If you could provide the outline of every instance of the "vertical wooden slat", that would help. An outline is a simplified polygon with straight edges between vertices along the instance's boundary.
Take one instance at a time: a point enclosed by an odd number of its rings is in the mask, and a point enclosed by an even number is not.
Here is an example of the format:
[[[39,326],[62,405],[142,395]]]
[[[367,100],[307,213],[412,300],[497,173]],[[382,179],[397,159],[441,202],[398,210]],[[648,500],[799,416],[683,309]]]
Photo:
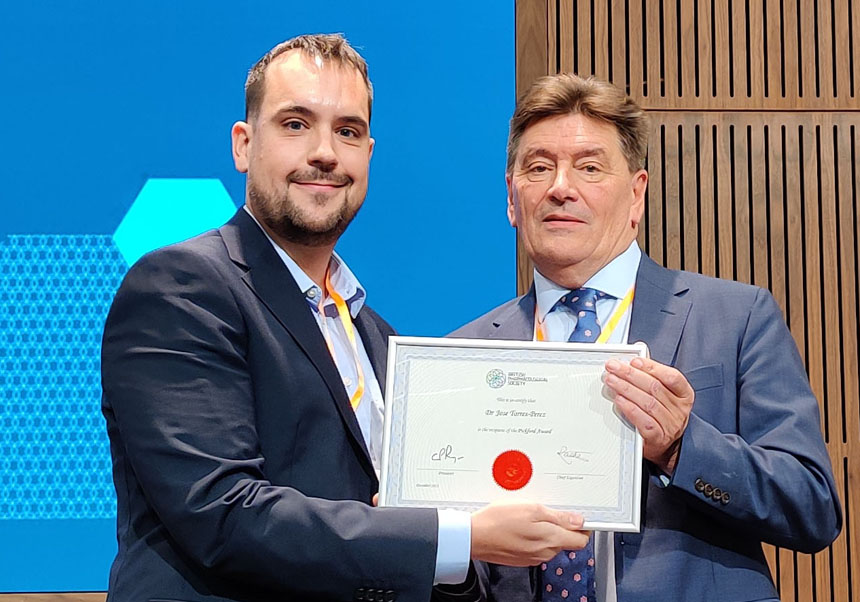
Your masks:
[[[745,5],[747,0],[729,0],[729,27],[732,33],[732,52],[731,63],[733,68],[730,89],[733,89],[732,98],[743,99],[748,98],[747,89],[747,61],[748,57],[746,47],[747,25],[745,13]]]
[[[608,7],[605,1],[595,2],[593,14],[592,15],[594,26],[593,38],[594,42],[594,47],[593,51],[595,58],[593,69],[593,74],[607,81],[609,78],[609,54]]]
[[[782,153],[780,128],[778,124],[771,123],[767,129],[768,165],[767,179],[766,183],[770,200],[770,257],[771,283],[770,290],[786,315],[786,308],[787,286],[785,269],[786,259],[785,214],[783,176],[785,166],[784,157]]]
[[[585,76],[594,74],[594,66],[591,59],[592,53],[593,37],[594,33],[591,30],[591,4],[590,0],[574,0],[574,5],[573,10],[576,21],[575,26],[577,37],[574,41],[577,52],[575,56],[574,67],[578,74]]]
[[[716,96],[725,99],[730,98],[730,71],[729,66],[733,58],[728,45],[730,23],[728,12],[728,0],[712,0],[714,7],[713,13],[715,36],[711,41],[713,54],[716,58]]]
[[[782,64],[780,43],[781,39],[780,25],[782,0],[762,0],[762,6],[764,7],[761,27],[759,31],[767,33],[767,47],[763,48],[763,52],[766,56],[765,62],[767,66],[767,81],[768,99],[781,99],[782,89]]]
[[[612,62],[613,66],[612,81],[621,89],[627,91],[629,86],[629,82],[626,73],[626,65],[628,54],[631,50],[626,46],[627,32],[626,26],[627,16],[625,10],[625,4],[624,0],[611,0],[612,24],[612,31],[609,33],[613,41],[612,46]]]
[[[843,0],[835,3],[833,16],[835,27],[834,45],[836,57],[834,67],[837,84],[836,96],[841,100],[850,98],[850,70],[849,23],[849,1],[855,0]]]
[[[570,72],[574,70],[573,57],[573,46],[572,41],[576,39],[579,34],[573,30],[573,0],[559,0],[557,20],[561,38],[564,44],[562,48],[560,65],[557,66],[559,72]]]
[[[660,58],[662,43],[660,36],[660,23],[661,15],[659,2],[656,0],[650,0],[645,3],[646,31],[643,35],[647,36],[647,45],[648,49],[647,64],[647,96],[649,100],[653,98],[659,99],[661,95]]]
[[[678,149],[682,160],[682,173],[679,172],[679,187],[683,194],[683,260],[682,269],[698,272],[702,269],[699,253],[699,240],[700,236],[699,219],[699,198],[701,193],[697,184],[697,173],[695,131],[701,120],[697,115],[692,118],[688,117],[680,121],[681,127],[680,133],[682,148]]]
[[[711,35],[712,28],[711,9],[714,0],[695,0],[698,4],[698,17],[699,57],[698,61],[699,75],[698,81],[699,87],[699,93],[695,98],[708,99],[713,98],[714,86],[714,71],[712,66],[713,56],[713,43]]]
[[[764,45],[765,31],[765,25],[763,21],[763,11],[765,0],[745,0],[747,4],[750,18],[747,27],[747,34],[749,38],[749,73],[752,99],[760,99],[765,97],[764,89],[765,75],[764,64],[767,50]]]
[[[749,121],[752,128],[750,140],[751,144],[748,151],[751,158],[752,167],[749,171],[753,188],[749,191],[749,217],[752,228],[752,236],[751,247],[752,283],[767,289],[770,283],[769,247],[768,242],[768,223],[770,218],[767,200],[767,188],[770,174],[765,171],[764,132],[766,120],[757,116]]]
[[[696,89],[696,57],[695,50],[696,46],[695,7],[693,2],[686,0],[675,0],[671,4],[680,10],[680,17],[679,32],[681,43],[681,74],[682,80],[679,96],[685,99],[694,98]]]
[[[742,282],[751,283],[750,200],[749,140],[750,134],[748,124],[740,120],[735,120],[733,153],[734,159],[734,187],[733,191],[734,209],[734,238],[735,242],[734,251],[735,272],[732,278]]]
[[[777,550],[774,546],[768,545],[764,545],[763,548],[764,553],[771,575],[776,575],[777,571]]]
[[[815,60],[817,49],[815,42],[816,23],[815,16],[815,5],[813,0],[803,0],[799,1],[800,9],[798,20],[800,32],[798,46],[802,60],[800,66],[802,73],[802,90],[801,97],[807,97],[813,101],[816,97],[816,78],[817,72]]]
[[[819,94],[822,99],[826,99],[828,105],[833,105],[832,100],[835,96],[834,85],[834,75],[835,67],[833,61],[833,26],[830,0],[818,0],[818,41],[817,45],[819,58]]]
[[[678,36],[677,8],[675,0],[663,0],[663,11],[662,16],[663,38],[661,44],[664,60],[664,74],[662,78],[666,106],[677,104],[675,101],[681,97],[681,91],[678,86],[679,65]]]
[[[800,71],[802,64],[799,60],[799,46],[797,34],[797,23],[799,16],[797,12],[797,0],[780,0],[780,7],[783,15],[782,40],[784,72],[785,78],[784,86],[786,99],[792,99],[800,95],[802,88],[800,76]]]
[[[644,70],[643,38],[645,34],[642,25],[642,0],[629,0],[628,6],[629,10],[628,19],[629,27],[628,32],[630,43],[630,54],[629,58],[630,66],[630,95],[640,103],[644,104],[644,86],[647,76]]]
[[[713,176],[715,161],[713,150],[712,125],[714,125],[712,116],[703,119],[699,131],[699,162],[698,173],[699,179],[696,183],[700,194],[700,207],[699,214],[701,226],[700,238],[701,242],[701,273],[711,276],[716,276],[716,263],[715,210],[716,196],[714,192],[714,180]]]
[[[734,245],[733,241],[734,231],[732,204],[732,184],[731,171],[732,163],[736,160],[730,132],[734,132],[734,124],[728,121],[723,121],[717,131],[717,191],[716,206],[717,210],[716,229],[718,236],[718,277],[732,279],[734,275]]]
[[[663,235],[662,231],[663,217],[663,172],[662,157],[664,152],[663,139],[664,126],[655,123],[652,127],[649,148],[649,165],[654,165],[649,170],[649,180],[647,206],[646,208],[649,226],[647,234],[648,240],[648,254],[656,263],[663,264],[665,260],[663,253]]]
[[[629,82],[627,79],[627,57],[630,51],[627,47],[627,30],[626,26],[627,16],[624,6],[624,0],[610,0],[610,4],[612,12],[612,29],[609,33],[612,39],[612,82],[622,90],[627,91]]]
[[[664,159],[665,173],[663,182],[665,191],[663,200],[664,208],[663,220],[664,224],[663,244],[666,251],[664,259],[664,265],[672,269],[681,269],[681,203],[687,200],[682,198],[679,179],[681,159],[679,152],[678,125],[672,122],[664,131],[665,139],[665,154]]]

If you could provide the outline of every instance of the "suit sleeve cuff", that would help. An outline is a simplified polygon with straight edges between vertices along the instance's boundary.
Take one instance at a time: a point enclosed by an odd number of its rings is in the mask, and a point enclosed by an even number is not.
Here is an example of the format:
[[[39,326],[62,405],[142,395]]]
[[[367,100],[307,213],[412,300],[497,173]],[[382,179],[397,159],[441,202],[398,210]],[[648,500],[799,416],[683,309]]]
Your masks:
[[[447,509],[438,509],[438,526],[437,549],[434,584],[459,584],[465,581],[468,573],[470,560],[471,528],[471,513]]]

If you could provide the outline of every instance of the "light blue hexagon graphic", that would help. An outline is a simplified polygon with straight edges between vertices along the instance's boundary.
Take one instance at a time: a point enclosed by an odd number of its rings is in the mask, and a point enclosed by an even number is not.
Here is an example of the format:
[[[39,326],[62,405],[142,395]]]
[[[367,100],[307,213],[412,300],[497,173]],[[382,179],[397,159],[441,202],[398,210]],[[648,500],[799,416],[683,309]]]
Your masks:
[[[190,238],[207,230],[223,225],[236,211],[235,204],[219,179],[180,179],[152,178],[146,182],[113,235],[114,241],[129,266],[133,264],[142,256],[149,251]]]

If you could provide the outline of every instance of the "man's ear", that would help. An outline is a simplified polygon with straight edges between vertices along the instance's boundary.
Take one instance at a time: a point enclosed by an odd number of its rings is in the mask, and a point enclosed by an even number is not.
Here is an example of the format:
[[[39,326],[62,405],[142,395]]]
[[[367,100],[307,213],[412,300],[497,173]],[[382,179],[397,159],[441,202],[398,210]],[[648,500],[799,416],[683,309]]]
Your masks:
[[[232,152],[235,168],[241,173],[247,173],[249,164],[248,152],[252,133],[252,127],[249,123],[242,121],[238,121],[231,127]]]
[[[513,186],[511,174],[506,174],[505,178],[507,187],[507,213],[509,221],[512,227],[517,228],[516,213],[516,208],[513,196]]]
[[[630,210],[630,218],[632,227],[638,227],[644,214],[645,198],[645,193],[647,189],[648,175],[646,170],[642,169],[633,174],[632,186],[633,200]]]

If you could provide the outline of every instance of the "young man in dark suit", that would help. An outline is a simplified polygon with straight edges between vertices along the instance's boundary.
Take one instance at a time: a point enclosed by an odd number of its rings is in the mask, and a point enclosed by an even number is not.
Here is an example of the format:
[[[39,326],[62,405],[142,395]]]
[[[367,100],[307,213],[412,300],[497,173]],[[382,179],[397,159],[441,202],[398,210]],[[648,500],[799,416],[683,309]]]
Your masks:
[[[384,600],[473,599],[481,595],[469,558],[526,566],[552,557],[559,549],[586,545],[580,517],[531,504],[491,505],[475,514],[419,509],[375,508],[371,503],[378,486],[386,347],[391,328],[365,304],[365,291],[333,247],[364,201],[373,142],[370,133],[372,91],[364,61],[339,35],[297,37],[274,48],[251,70],[246,86],[246,119],[232,126],[233,156],[237,170],[247,173],[246,204],[224,227],[144,256],[130,271],[117,294],[105,327],[102,357],[104,413],[110,438],[118,503],[118,554],[111,570],[109,599],[113,602],[152,600],[221,601],[303,600]],[[433,584],[451,584],[444,592]]]

